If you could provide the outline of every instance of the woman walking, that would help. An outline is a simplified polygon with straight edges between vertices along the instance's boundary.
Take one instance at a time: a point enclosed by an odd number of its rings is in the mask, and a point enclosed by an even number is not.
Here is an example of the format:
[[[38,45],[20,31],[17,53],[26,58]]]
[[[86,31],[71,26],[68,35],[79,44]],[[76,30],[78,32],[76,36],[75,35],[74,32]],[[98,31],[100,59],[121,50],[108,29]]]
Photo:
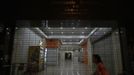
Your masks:
[[[109,74],[102,61],[100,56],[97,54],[93,54],[93,63],[95,63],[97,67],[96,66],[96,70],[93,75],[109,75]]]

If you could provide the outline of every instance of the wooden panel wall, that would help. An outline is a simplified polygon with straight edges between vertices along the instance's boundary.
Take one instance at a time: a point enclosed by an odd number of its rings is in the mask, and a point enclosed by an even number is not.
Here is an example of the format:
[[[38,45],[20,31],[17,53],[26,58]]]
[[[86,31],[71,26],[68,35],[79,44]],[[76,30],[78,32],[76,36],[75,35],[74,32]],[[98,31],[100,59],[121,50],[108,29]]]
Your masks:
[[[59,48],[61,44],[60,40],[56,39],[46,39],[46,48]]]
[[[86,42],[80,46],[83,48],[83,63],[88,64],[88,55],[87,46],[87,42]]]

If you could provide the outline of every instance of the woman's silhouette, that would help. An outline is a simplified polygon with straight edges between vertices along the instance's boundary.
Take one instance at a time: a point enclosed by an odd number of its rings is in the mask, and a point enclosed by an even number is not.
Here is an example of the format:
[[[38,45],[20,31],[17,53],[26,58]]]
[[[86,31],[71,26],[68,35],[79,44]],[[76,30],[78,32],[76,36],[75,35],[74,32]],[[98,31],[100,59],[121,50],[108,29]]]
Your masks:
[[[109,74],[102,61],[100,56],[97,54],[93,54],[93,63],[95,63],[97,67],[96,70],[93,75],[109,75]]]

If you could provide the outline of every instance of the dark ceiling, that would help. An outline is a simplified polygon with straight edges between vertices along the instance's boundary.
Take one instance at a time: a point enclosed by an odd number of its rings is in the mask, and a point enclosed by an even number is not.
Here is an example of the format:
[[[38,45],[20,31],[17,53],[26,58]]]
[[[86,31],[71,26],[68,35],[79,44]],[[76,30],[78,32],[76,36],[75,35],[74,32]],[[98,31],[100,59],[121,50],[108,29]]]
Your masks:
[[[20,3],[18,3],[18,9],[17,18],[30,18],[35,19],[33,18],[37,19],[36,18],[40,19],[44,18],[42,19],[115,19],[117,14],[117,4],[115,0],[42,0],[44,1],[37,0],[39,1],[34,1],[30,2],[26,1],[27,2],[23,1],[20,1]]]
[[[98,20],[110,20],[117,19],[118,10],[117,2],[118,4],[117,0],[34,0],[31,1],[27,0],[19,0],[15,3],[11,1],[5,2],[7,1],[3,2],[6,3],[1,6],[2,8],[2,12],[1,16],[6,19],[5,17],[17,19],[55,19],[81,19]],[[6,15],[3,15],[4,14]]]

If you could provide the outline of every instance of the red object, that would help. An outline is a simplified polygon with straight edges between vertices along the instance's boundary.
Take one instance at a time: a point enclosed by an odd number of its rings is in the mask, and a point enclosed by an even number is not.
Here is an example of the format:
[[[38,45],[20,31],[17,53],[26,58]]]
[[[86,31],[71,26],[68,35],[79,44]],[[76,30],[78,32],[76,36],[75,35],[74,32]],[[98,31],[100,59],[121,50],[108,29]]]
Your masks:
[[[103,63],[98,63],[97,66],[97,75],[109,75],[109,74],[105,67]]]

